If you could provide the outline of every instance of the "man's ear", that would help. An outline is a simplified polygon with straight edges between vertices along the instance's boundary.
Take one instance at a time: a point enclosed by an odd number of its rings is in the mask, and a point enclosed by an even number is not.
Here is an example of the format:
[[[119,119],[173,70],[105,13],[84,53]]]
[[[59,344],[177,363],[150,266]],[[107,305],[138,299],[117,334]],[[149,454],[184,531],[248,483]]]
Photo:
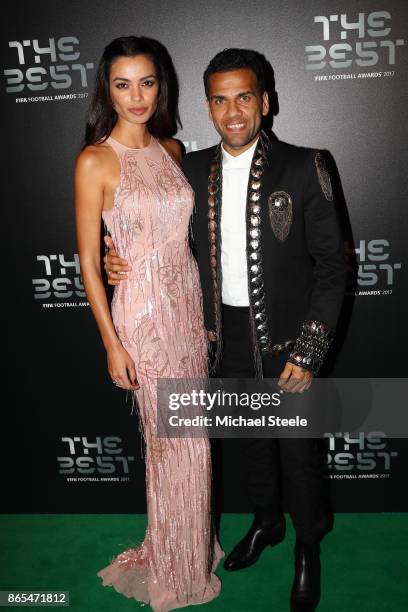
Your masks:
[[[270,107],[269,102],[269,97],[267,91],[264,91],[262,95],[262,114],[263,116],[267,116],[269,112]]]
[[[208,116],[209,120],[212,121],[212,116],[210,107],[210,103],[208,99],[207,98],[206,104],[207,102]]]

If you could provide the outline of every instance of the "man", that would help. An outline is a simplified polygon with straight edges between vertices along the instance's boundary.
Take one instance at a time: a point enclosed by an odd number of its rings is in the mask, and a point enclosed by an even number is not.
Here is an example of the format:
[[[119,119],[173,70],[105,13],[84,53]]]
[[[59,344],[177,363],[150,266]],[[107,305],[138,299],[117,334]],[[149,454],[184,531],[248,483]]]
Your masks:
[[[265,80],[265,58],[253,50],[227,49],[213,57],[203,75],[210,116],[222,140],[219,146],[188,154],[183,161],[183,169],[196,195],[196,205],[192,220],[192,236],[202,284],[205,323],[213,348],[213,359],[217,376],[233,378],[267,377],[279,379],[284,391],[301,392],[308,388],[323,362],[336,326],[345,287],[345,263],[340,232],[334,206],[330,179],[321,152],[270,139],[261,129],[262,119],[269,114],[269,101]],[[285,521],[281,506],[281,487],[286,491],[292,521],[296,532],[295,573],[291,594],[291,611],[315,609],[320,598],[320,540],[328,529],[328,520],[323,506],[315,440],[286,438],[246,440],[244,446],[247,466],[248,492],[255,511],[254,520],[248,532],[226,559],[225,568],[230,571],[242,569],[256,562],[265,547],[278,544],[285,536]],[[112,248],[106,262],[112,285],[117,283],[125,267]]]

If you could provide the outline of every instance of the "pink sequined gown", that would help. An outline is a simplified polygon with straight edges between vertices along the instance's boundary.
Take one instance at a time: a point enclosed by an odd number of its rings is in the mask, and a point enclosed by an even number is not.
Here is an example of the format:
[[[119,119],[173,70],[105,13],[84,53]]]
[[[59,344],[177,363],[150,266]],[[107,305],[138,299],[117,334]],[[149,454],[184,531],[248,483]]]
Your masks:
[[[133,266],[128,278],[116,286],[112,304],[112,317],[120,340],[135,362],[140,389],[136,393],[146,446],[146,477],[148,522],[144,542],[119,554],[107,567],[98,572],[105,586],[110,585],[124,595],[149,604],[157,612],[163,612],[211,600],[219,594],[220,581],[213,572],[223,554],[211,529],[211,468],[209,442],[206,438],[165,439],[156,437],[156,379],[161,377],[172,378],[204,378],[207,374],[207,342],[202,318],[201,291],[197,267],[188,244],[188,224],[195,196],[181,171],[158,141],[152,137],[148,147],[132,150],[110,137],[107,142],[120,158],[121,172],[112,210],[103,213],[103,219],[112,236],[118,253]]]

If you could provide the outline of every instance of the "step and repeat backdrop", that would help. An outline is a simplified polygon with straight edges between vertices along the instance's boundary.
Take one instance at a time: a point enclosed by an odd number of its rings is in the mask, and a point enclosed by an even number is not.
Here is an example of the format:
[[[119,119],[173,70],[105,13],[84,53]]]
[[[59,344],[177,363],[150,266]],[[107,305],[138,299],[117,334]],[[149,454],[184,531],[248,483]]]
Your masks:
[[[75,157],[81,146],[97,63],[105,45],[120,35],[145,35],[162,40],[173,57],[180,78],[182,130],[177,134],[189,152],[217,143],[217,136],[207,115],[201,76],[209,60],[221,49],[233,46],[252,48],[264,53],[273,66],[277,93],[273,130],[278,138],[296,144],[325,149],[331,153],[339,179],[336,186],[349,262],[349,283],[337,340],[337,357],[329,367],[332,377],[404,377],[407,363],[407,125],[407,2],[394,0],[282,1],[152,0],[53,1],[9,3],[1,43],[3,124],[4,208],[2,272],[8,343],[2,352],[8,367],[4,376],[3,437],[8,485],[2,506],[3,512],[143,512],[145,508],[143,450],[137,414],[129,397],[112,385],[106,369],[106,358],[82,285],[75,237],[72,178]],[[328,432],[324,454],[335,511],[395,511],[408,510],[405,494],[408,451],[406,440],[387,437],[387,432],[362,431],[352,437],[346,432]],[[216,472],[220,504],[224,511],[249,510],[233,445],[226,445]]]

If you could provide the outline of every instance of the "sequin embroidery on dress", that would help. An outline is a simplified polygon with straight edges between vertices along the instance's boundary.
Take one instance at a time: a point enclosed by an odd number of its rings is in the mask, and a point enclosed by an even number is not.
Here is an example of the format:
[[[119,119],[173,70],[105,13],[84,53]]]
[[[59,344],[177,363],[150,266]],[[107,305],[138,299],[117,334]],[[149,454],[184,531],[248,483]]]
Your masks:
[[[109,565],[98,572],[105,586],[111,585],[125,596],[149,604],[155,612],[163,612],[209,601],[219,594],[220,582],[214,571],[223,553],[211,530],[211,465],[209,440],[205,438],[159,439],[156,434],[157,415],[156,408],[157,379],[162,377],[177,378],[205,378],[207,374],[207,341],[202,312],[202,298],[197,265],[188,245],[188,224],[194,201],[193,191],[179,168],[158,141],[152,137],[149,145],[141,149],[130,149],[110,137],[106,140],[119,157],[121,172],[112,210],[103,212],[103,220],[112,237],[119,255],[125,258],[133,268],[126,279],[115,288],[111,309],[113,321],[120,340],[135,362],[140,389],[135,392],[146,448],[147,527],[144,541],[116,556]]]

